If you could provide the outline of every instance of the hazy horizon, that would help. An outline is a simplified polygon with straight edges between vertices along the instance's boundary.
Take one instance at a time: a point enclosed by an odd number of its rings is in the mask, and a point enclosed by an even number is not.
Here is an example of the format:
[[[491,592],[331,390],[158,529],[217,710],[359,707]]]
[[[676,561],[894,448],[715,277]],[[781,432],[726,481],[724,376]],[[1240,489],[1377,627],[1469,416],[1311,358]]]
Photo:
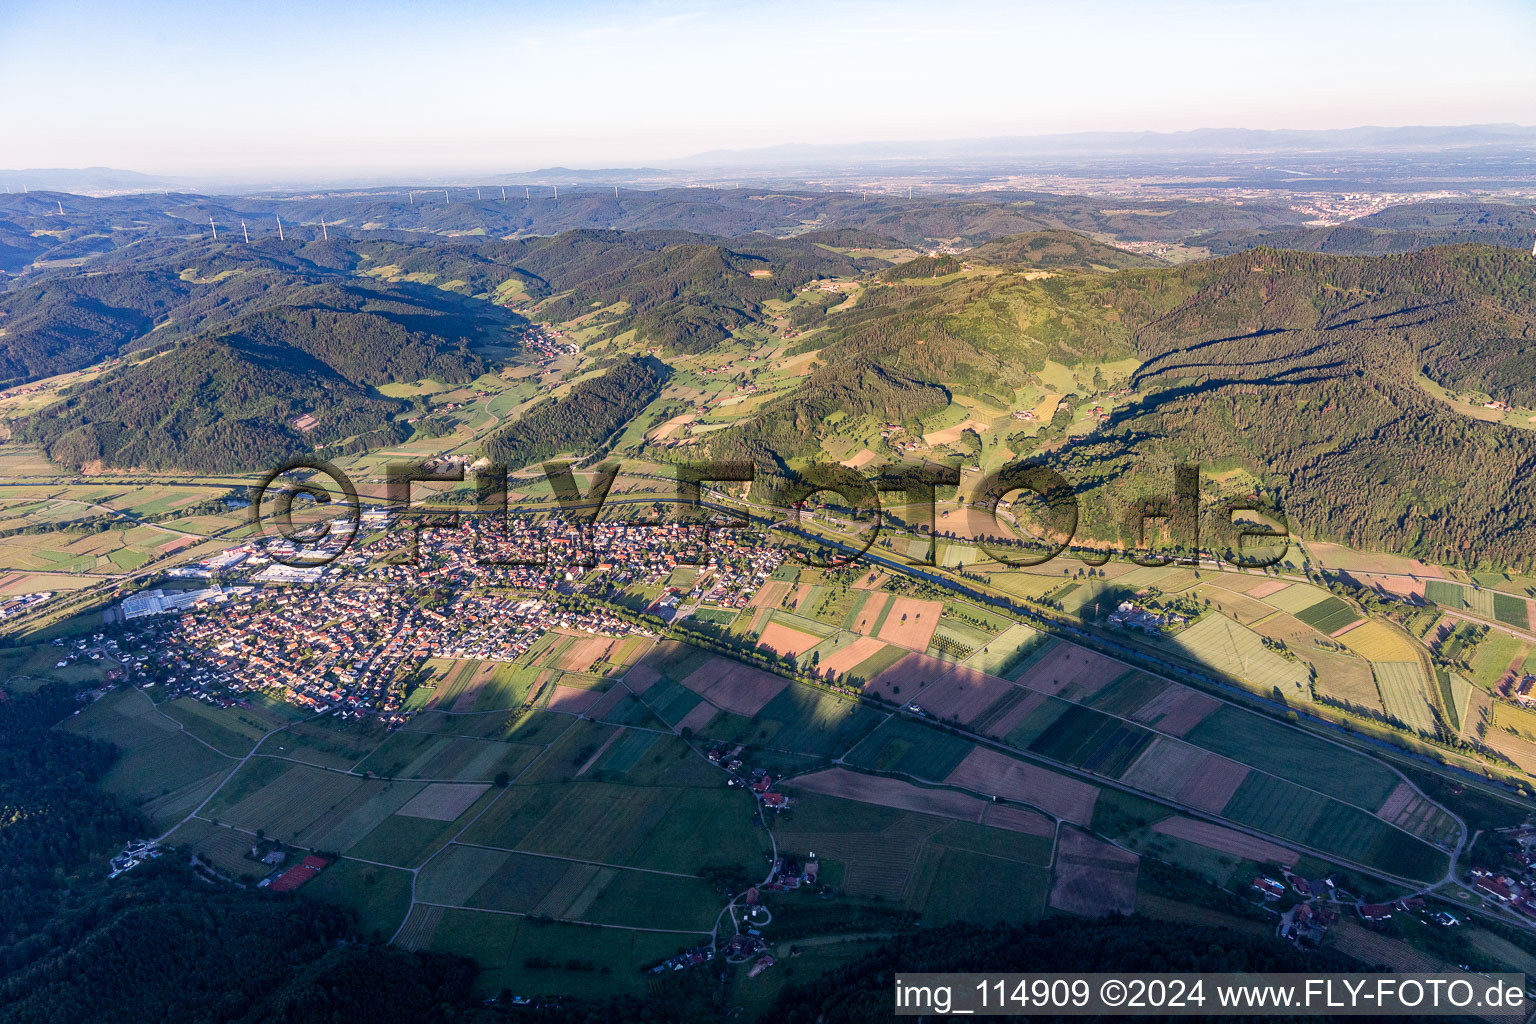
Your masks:
[[[1536,11],[1513,0],[1476,0],[1449,23],[1428,3],[1329,2],[1221,4],[1192,0],[1154,10],[1119,2],[1087,12],[977,2],[947,9],[941,18],[910,4],[795,5],[770,11],[735,3],[574,4],[556,13],[459,0],[430,12],[397,3],[280,3],[258,10],[215,11],[162,0],[115,10],[74,3],[13,5],[0,15],[0,86],[17,97],[0,165],[18,168],[113,167],[172,177],[390,177],[675,164],[702,152],[783,146],[957,140],[1105,131],[1177,132],[1213,128],[1294,129],[1519,123],[1536,107]]]

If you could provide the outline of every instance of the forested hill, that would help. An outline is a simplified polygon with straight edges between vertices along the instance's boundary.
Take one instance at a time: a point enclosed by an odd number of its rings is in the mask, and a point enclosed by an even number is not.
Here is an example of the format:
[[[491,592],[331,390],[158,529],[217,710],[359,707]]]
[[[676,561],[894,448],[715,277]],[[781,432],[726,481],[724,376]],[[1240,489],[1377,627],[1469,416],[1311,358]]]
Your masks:
[[[649,357],[624,360],[598,376],[578,383],[565,396],[536,405],[515,421],[488,439],[485,448],[486,457],[515,469],[565,452],[588,460],[599,454],[606,439],[653,401],[670,374],[667,365]]]
[[[1144,363],[1131,381],[1137,392],[1108,421],[1073,438],[1052,430],[1012,435],[1007,442],[1015,456],[1044,458],[1085,494],[1083,532],[1115,539],[1124,529],[1119,514],[1135,496],[1167,494],[1175,463],[1192,460],[1223,469],[1242,467],[1256,477],[1306,535],[1450,562],[1529,566],[1536,555],[1536,431],[1475,421],[1431,396],[1424,380],[1455,390],[1483,391],[1513,404],[1536,405],[1536,287],[1527,256],[1514,250],[1466,245],[1387,257],[1343,257],[1265,250],[1177,268],[1028,279],[1021,275],[960,279],[934,288],[872,288],[853,310],[833,315],[815,344],[822,367],[859,367],[863,381],[900,383],[889,417],[909,422],[945,407],[948,392],[959,391],[1006,409],[1050,360],[1071,365],[1132,357]],[[797,391],[767,404],[753,421],[718,434],[710,443],[720,455],[791,459],[813,457],[818,425],[837,412],[862,413],[861,397],[839,391],[833,370],[816,370]]]
[[[274,241],[250,246],[225,242],[165,241],[105,257],[90,274],[67,268],[51,271],[36,281],[0,295],[0,386],[78,369],[144,347],[161,347],[257,311],[298,310],[328,311],[342,317],[369,313],[418,336],[434,335],[451,346],[521,322],[515,315],[444,290],[401,281],[391,283],[355,274],[364,257],[340,242],[280,243]]]
[[[719,340],[731,329],[758,316],[764,299],[788,296],[807,281],[886,265],[883,261],[851,258],[811,242],[758,236],[728,240],[675,231],[634,232],[580,231],[550,238],[449,240],[379,233],[320,241],[262,239],[256,243],[164,240],[103,256],[88,274],[76,268],[56,268],[0,296],[0,386],[74,370],[141,347],[166,344],[258,310],[318,310],[347,314],[375,312],[419,332],[470,339],[488,326],[514,326],[520,318],[492,304],[517,299],[533,302],[559,295],[544,316],[572,316],[596,304],[627,303],[629,310],[619,330],[635,327],[647,338],[670,349],[695,350]]]
[[[517,320],[503,311],[440,290],[332,277],[262,289],[271,271],[219,270],[209,293],[179,293],[161,277],[162,291],[141,290],[134,295],[181,295],[168,327],[134,335],[112,352],[153,340],[158,355],[145,348],[102,376],[73,387],[65,398],[23,421],[21,435],[40,444],[50,459],[70,467],[237,472],[259,470],[300,452],[329,447],[335,453],[395,443],[409,435],[410,427],[398,419],[407,407],[374,391],[381,384],[430,378],[463,384],[486,370],[486,363],[472,348],[483,336],[504,331]],[[177,329],[180,315],[212,326],[189,336]],[[201,307],[222,302],[223,306],[202,317]]]
[[[670,351],[689,353],[701,352],[729,337],[732,330],[759,319],[766,299],[790,299],[799,287],[818,278],[858,274],[861,266],[857,261],[814,244],[790,240],[781,241],[762,236],[725,244],[705,243],[674,245],[641,261],[589,277],[540,310],[541,315],[559,320],[571,318],[594,307],[623,303],[628,308],[614,328],[621,331],[633,327],[641,340],[653,342]]]
[[[965,252],[966,260],[1001,266],[1047,269],[1075,268],[1081,269],[1104,270],[1164,266],[1164,261],[1106,244],[1072,231],[1055,230],[1023,233],[994,240]]]
[[[739,238],[759,232],[785,237],[812,228],[856,230],[913,244],[942,239],[974,243],[1027,231],[1059,228],[1130,239],[1180,240],[1211,231],[1237,231],[1297,224],[1301,218],[1284,203],[1256,201],[1241,205],[1165,198],[1128,208],[1123,199],[1013,190],[978,193],[929,192],[915,196],[808,189],[625,188],[561,187],[558,199],[550,185],[523,187],[489,186],[423,190],[407,186],[294,196],[211,196],[150,194],[95,198],[54,193],[0,196],[0,272],[19,273],[36,260],[74,259],[114,251],[151,237],[209,235],[211,217],[222,238],[240,237],[242,221],[254,239],[275,238],[280,217],[288,240],[320,238],[322,216],[332,238],[388,231],[495,238],[555,235],[578,230],[683,231],[720,238]]]
[[[1202,239],[1202,244],[1216,254],[1227,254],[1259,246],[1341,254],[1383,254],[1409,252],[1433,246],[1463,243],[1477,243],[1529,250],[1536,228],[1536,215],[1529,208],[1487,203],[1458,203],[1442,201],[1400,205],[1341,224],[1325,226],[1292,226],[1216,232]]]
[[[51,193],[0,196],[0,275],[30,273],[69,261],[85,267],[149,241],[207,239],[215,226],[224,242],[250,235],[252,246],[277,240],[280,217],[288,242],[321,240],[323,217],[332,238],[492,240],[549,236],[578,231],[683,232],[725,240],[760,233],[783,237],[812,230],[812,240],[837,248],[882,248],[949,241],[971,246],[1028,232],[1063,230],[1128,241],[1177,243],[1225,253],[1264,244],[1341,252],[1380,253],[1464,241],[1529,248],[1536,217],[1525,206],[1443,201],[1402,204],[1336,227],[1314,227],[1316,212],[1276,199],[1235,203],[1163,197],[1141,200],[1006,190],[966,193],[931,192],[914,196],[811,190],[658,188],[636,189],[563,188],[557,200],[548,186],[512,187],[484,186],[427,191],[405,187],[286,196],[131,195],[97,198]]]
[[[24,421],[22,436],[39,444],[52,461],[74,469],[132,468],[210,473],[252,473],[269,469],[290,456],[346,441],[341,452],[398,443],[410,435],[410,428],[396,419],[407,409],[404,403],[379,396],[294,346],[267,343],[237,331],[192,339],[159,356],[128,363],[81,387],[75,394]],[[309,414],[319,422],[308,431],[300,428]]]

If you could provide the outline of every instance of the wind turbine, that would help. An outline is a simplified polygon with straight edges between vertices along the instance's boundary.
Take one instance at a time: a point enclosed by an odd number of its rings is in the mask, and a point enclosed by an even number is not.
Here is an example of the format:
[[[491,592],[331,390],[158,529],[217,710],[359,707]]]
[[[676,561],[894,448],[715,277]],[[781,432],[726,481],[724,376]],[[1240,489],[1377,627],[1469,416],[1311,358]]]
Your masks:
[[[242,218],[241,223],[242,231],[245,242],[248,246],[249,242],[248,230],[245,222]]]
[[[530,189],[525,185],[525,200],[532,198],[530,194]]]
[[[617,200],[619,197],[619,190],[617,185],[614,186],[615,199]]]
[[[1536,256],[1536,240],[1533,240],[1532,256]],[[1536,208],[1532,208],[1533,214],[1536,214]]]
[[[484,199],[481,193],[481,189],[477,186],[477,201]]]
[[[554,190],[554,199],[557,200],[558,198],[558,186],[557,184],[553,186]]]
[[[285,240],[282,228],[280,216],[276,216],[277,227],[279,231],[280,241],[285,241]]]
[[[322,214],[321,219],[323,238],[323,240],[328,241],[328,233],[324,219]]]
[[[56,200],[58,207],[58,212],[61,217],[64,212],[62,208],[62,204],[60,200]]]
[[[506,199],[506,193],[505,186],[501,186],[501,197],[504,202]]]
[[[217,230],[216,225],[212,216],[210,216],[210,226],[212,230],[213,238],[214,241],[217,241]]]

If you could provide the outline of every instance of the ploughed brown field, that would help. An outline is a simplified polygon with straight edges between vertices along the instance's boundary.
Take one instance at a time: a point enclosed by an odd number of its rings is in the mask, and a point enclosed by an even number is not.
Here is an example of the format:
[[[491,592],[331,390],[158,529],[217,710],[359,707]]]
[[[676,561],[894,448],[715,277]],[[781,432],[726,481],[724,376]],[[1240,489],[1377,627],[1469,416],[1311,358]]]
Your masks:
[[[1216,851],[1259,862],[1273,862],[1291,866],[1296,863],[1300,855],[1294,851],[1254,836],[1212,823],[1176,816],[1160,821],[1154,828],[1157,832],[1189,841]]]
[[[1049,904],[1052,908],[1086,916],[1128,915],[1134,912],[1139,861],[1136,855],[1072,828],[1063,828],[1058,839],[1055,866]]]
[[[1085,825],[1090,822],[1099,790],[1094,786],[987,749],[978,748],[966,756],[944,781],[986,795],[995,795],[1011,801],[1037,807],[1058,818]]]
[[[822,638],[812,634],[793,629],[773,621],[762,632],[758,641],[759,645],[783,655],[796,657],[818,644]]]
[[[893,665],[867,682],[862,688],[865,693],[876,694],[886,699],[900,699],[909,701],[925,686],[941,677],[953,667],[952,663],[921,654],[913,653],[903,657]]]
[[[902,597],[896,597],[878,634],[881,640],[922,652],[928,647],[943,609],[941,602]]]
[[[754,715],[788,685],[787,679],[720,657],[712,657],[682,681],[684,686],[699,694],[716,707],[745,716]]]

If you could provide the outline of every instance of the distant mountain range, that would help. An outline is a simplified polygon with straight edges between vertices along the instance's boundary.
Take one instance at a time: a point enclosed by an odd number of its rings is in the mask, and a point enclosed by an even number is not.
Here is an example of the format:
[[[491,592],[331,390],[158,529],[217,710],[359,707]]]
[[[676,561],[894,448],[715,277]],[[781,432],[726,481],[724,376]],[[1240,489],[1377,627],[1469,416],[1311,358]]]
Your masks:
[[[1178,132],[1098,132],[944,140],[876,141],[847,144],[791,144],[746,150],[717,150],[696,154],[669,165],[682,168],[753,167],[879,161],[968,161],[999,158],[1180,156],[1185,157],[1250,154],[1436,151],[1482,147],[1536,150],[1536,128],[1510,124],[1454,126],[1363,127],[1325,130],[1202,129]]]
[[[185,188],[190,179],[149,175],[134,171],[99,166],[84,168],[46,168],[0,169],[0,184],[12,192],[31,191],[53,191],[83,193],[150,191]]]
[[[695,183],[801,180],[823,182],[840,174],[909,173],[964,179],[979,173],[1134,174],[1147,173],[1208,175],[1217,171],[1250,179],[1233,184],[1271,185],[1321,172],[1316,162],[1327,161],[1330,175],[1343,156],[1352,177],[1329,182],[1342,190],[1368,188],[1411,177],[1422,187],[1454,187],[1474,177],[1485,185],[1529,180],[1536,171],[1536,127],[1508,124],[1453,126],[1362,127],[1322,130],[1201,129],[1177,132],[1096,132],[942,140],[870,141],[841,144],[788,144],[752,149],[707,151],[650,166],[574,168],[557,166],[489,173],[454,172],[398,178],[317,173],[309,180],[288,171],[280,182],[267,176],[238,182],[227,175],[164,176],[106,167],[0,169],[0,187],[86,194],[155,191],[248,193],[344,187],[573,184],[654,187]],[[1254,156],[1302,162],[1297,169],[1253,167]]]

